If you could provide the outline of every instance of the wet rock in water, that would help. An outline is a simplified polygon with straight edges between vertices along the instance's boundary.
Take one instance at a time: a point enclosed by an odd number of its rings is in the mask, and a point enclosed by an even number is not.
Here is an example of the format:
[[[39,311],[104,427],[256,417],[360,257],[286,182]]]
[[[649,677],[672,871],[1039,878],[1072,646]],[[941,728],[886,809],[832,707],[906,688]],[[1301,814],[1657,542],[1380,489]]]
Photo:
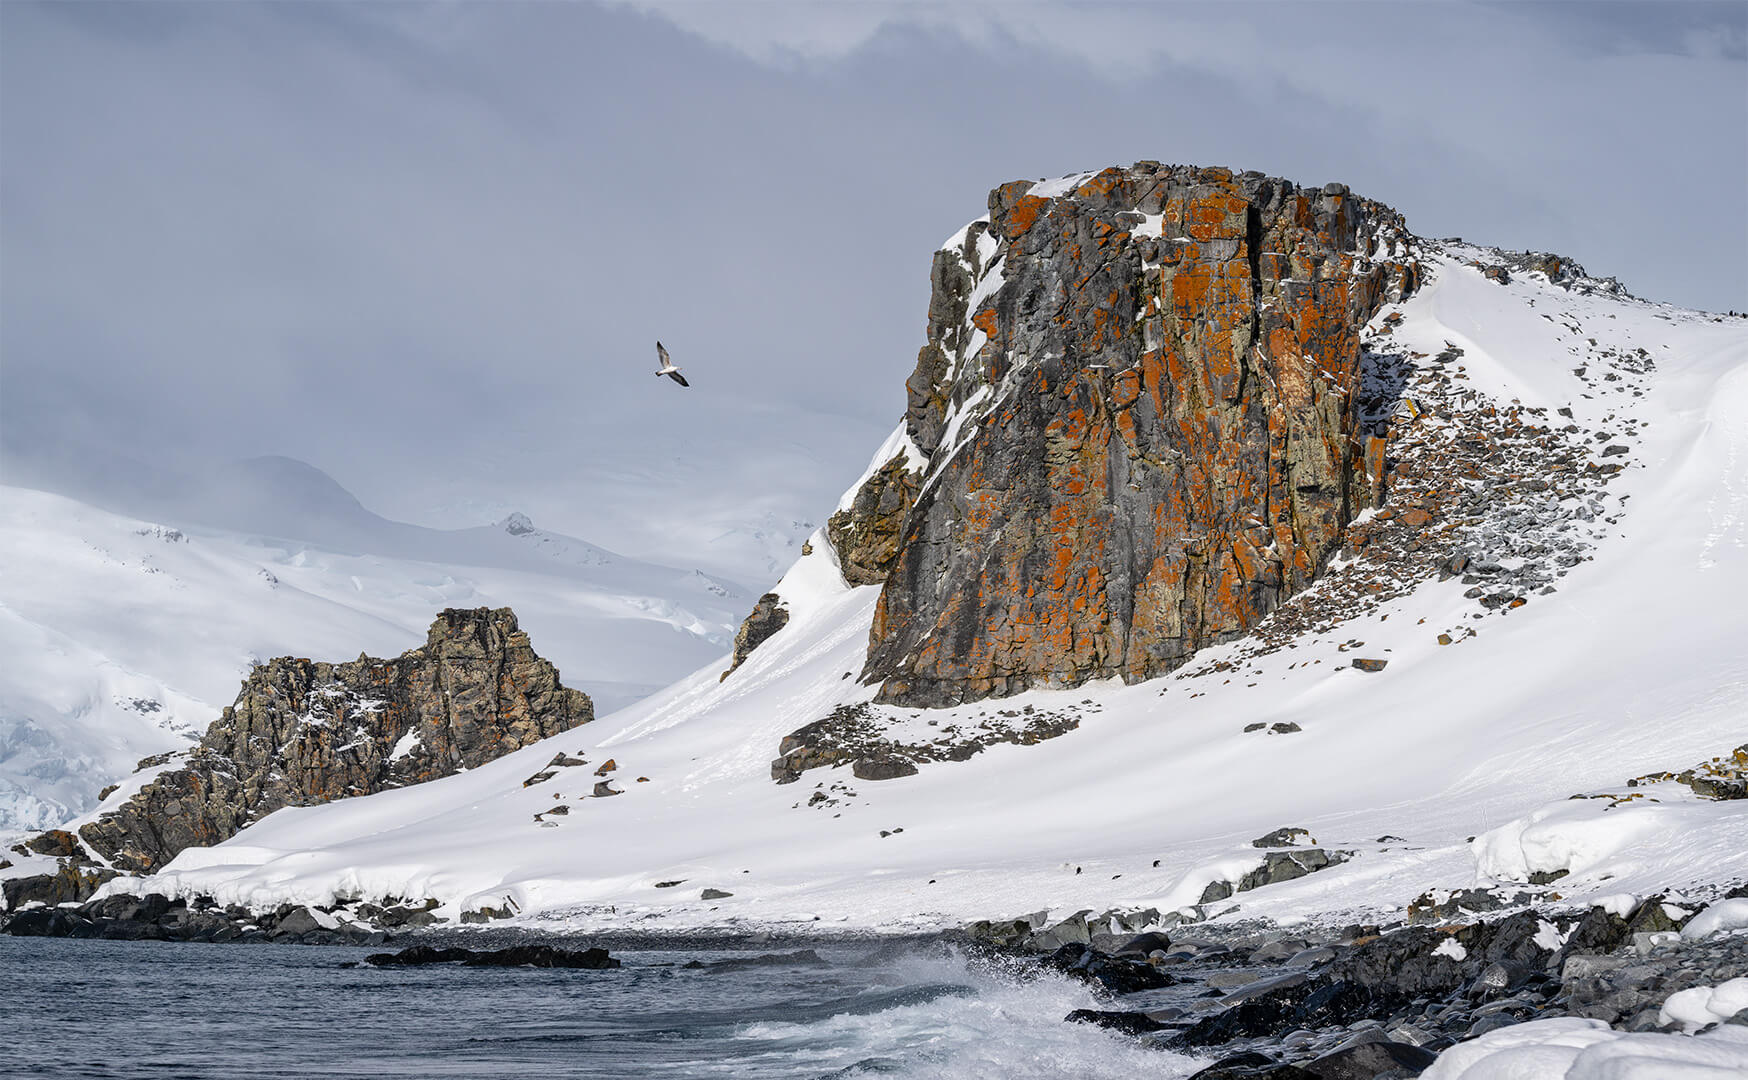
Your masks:
[[[322,924],[308,908],[299,906],[280,918],[274,932],[275,936],[300,935],[312,931],[325,929]]]
[[[1078,1009],[1069,1013],[1065,1018],[1066,1022],[1091,1024],[1130,1035],[1138,1035],[1165,1029],[1168,1025],[1155,1020],[1143,1012]]]
[[[744,957],[733,957],[723,960],[706,962],[692,961],[682,966],[687,969],[704,970],[714,972],[730,971],[766,967],[823,967],[831,965],[812,949],[803,949],[788,953],[775,953]]]
[[[1089,923],[1090,909],[1084,909],[1038,932],[1027,944],[1033,952],[1055,953],[1065,944],[1089,945],[1094,931]]]
[[[1229,1006],[1257,997],[1275,993],[1282,990],[1303,985],[1311,979],[1311,974],[1307,971],[1302,970],[1278,975],[1255,977],[1232,988],[1223,999],[1223,1003]]]
[[[959,931],[970,943],[1004,949],[1012,949],[1030,946],[1035,938],[1035,933],[1043,928],[1047,921],[1048,911],[1041,911],[1017,919],[981,920],[963,925]]]
[[[1069,942],[1044,960],[1045,965],[1070,976],[1096,985],[1114,994],[1124,994],[1170,986],[1175,982],[1172,976],[1148,964],[1120,959],[1101,953],[1087,945]]]
[[[1173,1045],[1181,1047],[1216,1045],[1240,1038],[1276,1035],[1298,1028],[1312,1028],[1346,1024],[1388,1013],[1407,1000],[1397,995],[1375,992],[1355,982],[1318,977],[1250,997],[1212,1016],[1204,1018],[1171,1040]]]
[[[14,910],[33,902],[52,906],[89,899],[103,883],[118,876],[116,872],[77,858],[60,860],[54,873],[11,878],[0,884],[0,892],[7,910]]]
[[[1446,993],[1463,984],[1467,977],[1464,964],[1468,948],[1454,949],[1446,945],[1457,938],[1426,927],[1411,927],[1358,946],[1337,964],[1340,976],[1358,985],[1374,988],[1383,993],[1409,996]]]
[[[1346,1045],[1317,1058],[1303,1066],[1306,1071],[1322,1080],[1373,1080],[1380,1077],[1412,1077],[1429,1067],[1438,1055],[1422,1048],[1382,1038]]]
[[[477,951],[464,948],[438,948],[427,946],[413,946],[395,953],[372,954],[364,959],[366,963],[376,966],[419,966],[433,964],[459,963],[471,967],[529,967],[602,970],[620,968],[620,961],[610,956],[606,950],[594,947],[582,950],[571,950],[542,945],[534,945],[484,951]]]
[[[1145,957],[1156,951],[1169,951],[1171,947],[1171,939],[1164,932],[1152,931],[1136,935],[1121,944],[1115,951],[1115,956],[1124,957],[1135,955]]]
[[[34,908],[11,915],[4,928],[9,935],[22,937],[73,937],[82,920],[61,908]]]

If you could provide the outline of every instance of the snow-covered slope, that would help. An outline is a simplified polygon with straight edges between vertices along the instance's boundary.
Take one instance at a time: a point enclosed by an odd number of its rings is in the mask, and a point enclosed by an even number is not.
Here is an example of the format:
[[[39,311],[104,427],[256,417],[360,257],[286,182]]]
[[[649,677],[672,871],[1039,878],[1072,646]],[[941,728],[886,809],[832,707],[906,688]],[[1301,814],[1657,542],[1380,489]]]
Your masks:
[[[463,908],[513,898],[519,910],[596,925],[806,921],[846,925],[928,925],[1007,912],[1196,903],[1206,885],[1257,866],[1250,839],[1283,824],[1307,828],[1323,846],[1356,851],[1345,865],[1237,897],[1245,912],[1279,918],[1404,903],[1428,888],[1452,888],[1564,859],[1562,891],[1573,899],[1748,874],[1748,803],[1700,803],[1670,783],[1618,811],[1595,799],[1512,856],[1512,838],[1536,833],[1517,822],[1542,807],[1655,770],[1680,769],[1744,742],[1748,702],[1748,484],[1748,330],[1743,323],[1598,292],[1570,291],[1529,272],[1500,285],[1469,263],[1488,253],[1449,245],[1427,253],[1431,282],[1373,322],[1413,364],[1408,407],[1442,351],[1460,347],[1451,406],[1481,417],[1487,408],[1569,409],[1574,439],[1624,448],[1601,459],[1625,470],[1534,519],[1475,522],[1475,543],[1498,543],[1507,562],[1538,557],[1511,539],[1571,540],[1569,571],[1523,605],[1481,606],[1459,578],[1411,583],[1372,609],[1268,652],[1248,639],[1205,651],[1178,675],[1135,685],[1093,684],[938,711],[886,710],[891,723],[917,734],[1047,713],[1075,717],[1078,727],[1039,746],[995,745],[963,762],[926,764],[917,775],[872,783],[818,768],[790,786],[773,784],[768,767],[784,734],[874,692],[857,684],[878,589],[845,587],[820,536],[782,581],[791,620],[724,683],[715,664],[608,719],[452,778],[364,799],[279,812],[217,848],[187,850],[158,878],[109,887],[197,893],[254,904],[348,894],[430,896]],[[523,787],[559,751],[589,761]],[[587,797],[608,758],[622,796]],[[1375,673],[1348,665],[1355,656],[1389,661]],[[1339,571],[1311,591],[1341,588]]]
[[[369,514],[328,478],[305,465],[281,462],[274,466],[317,487],[319,497],[297,503],[355,509],[277,521],[287,531],[325,539],[284,541],[265,534],[166,525],[119,516],[56,495],[14,487],[0,488],[0,762],[0,831],[47,828],[93,806],[101,789],[128,773],[142,757],[186,746],[230,703],[252,663],[281,654],[345,661],[363,652],[388,657],[421,644],[434,612],[445,607],[512,606],[542,654],[556,662],[569,684],[589,691],[601,716],[724,654],[750,598],[745,587],[696,572],[628,559],[580,540],[540,530],[519,514],[494,526],[448,532],[404,526]]]

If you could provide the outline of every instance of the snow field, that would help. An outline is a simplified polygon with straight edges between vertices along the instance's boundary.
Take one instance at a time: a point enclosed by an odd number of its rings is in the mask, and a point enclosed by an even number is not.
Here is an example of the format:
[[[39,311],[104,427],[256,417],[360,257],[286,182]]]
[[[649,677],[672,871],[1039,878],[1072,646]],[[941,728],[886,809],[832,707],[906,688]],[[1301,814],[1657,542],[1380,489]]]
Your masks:
[[[1656,769],[1679,769],[1738,744],[1748,684],[1744,613],[1720,598],[1748,593],[1748,524],[1717,509],[1748,486],[1748,341],[1737,326],[1635,300],[1572,294],[1530,279],[1499,287],[1452,257],[1434,256],[1435,281],[1401,306],[1400,341],[1421,350],[1460,340],[1468,373],[1481,392],[1572,412],[1587,426],[1632,417],[1643,432],[1610,492],[1619,512],[1593,558],[1526,607],[1478,620],[1458,581],[1428,582],[1372,612],[1275,653],[1241,658],[1239,643],[1203,651],[1195,664],[1233,657],[1234,670],[1127,686],[1106,682],[928,713],[891,710],[904,725],[971,723],[1000,710],[1080,711],[1080,727],[1038,746],[995,745],[965,762],[924,765],[919,775],[886,782],[854,781],[846,769],[809,771],[795,785],[773,785],[767,769],[784,734],[873,693],[857,684],[877,589],[846,588],[820,535],[779,586],[793,617],[724,683],[720,660],[614,716],[458,777],[378,796],[277,813],[218,848],[188,851],[155,879],[122,885],[261,905],[356,895],[436,896],[452,912],[512,898],[526,921],[584,926],[814,925],[906,929],[1036,910],[1192,905],[1209,881],[1260,861],[1249,840],[1283,824],[1308,828],[1322,846],[1357,851],[1351,862],[1212,905],[1283,922],[1399,908],[1422,891],[1525,878],[1532,869],[1568,869],[1558,888],[1570,901],[1748,875],[1739,804],[1701,802],[1666,784],[1629,806],[1566,800]],[[1589,336],[1608,346],[1653,351],[1658,369],[1642,397],[1573,376],[1571,354]],[[557,752],[616,762],[624,796],[589,800],[582,776],[520,786]],[[532,820],[559,801],[574,807],[556,828]],[[1438,632],[1466,624],[1478,633],[1440,647]],[[1256,722],[1298,724],[1295,734],[1242,731]],[[1389,660],[1377,674],[1348,666],[1360,656]],[[810,809],[809,795],[831,788],[835,805]],[[734,894],[703,902],[703,887]]]

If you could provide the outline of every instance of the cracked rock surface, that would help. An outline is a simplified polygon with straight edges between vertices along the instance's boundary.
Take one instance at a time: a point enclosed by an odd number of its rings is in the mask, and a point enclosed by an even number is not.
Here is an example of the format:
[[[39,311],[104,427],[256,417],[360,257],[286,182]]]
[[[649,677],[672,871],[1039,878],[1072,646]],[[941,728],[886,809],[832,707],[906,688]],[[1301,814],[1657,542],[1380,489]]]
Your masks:
[[[160,773],[127,800],[78,830],[83,846],[117,871],[153,873],[186,847],[215,845],[275,810],[367,794],[452,775],[594,719],[588,695],[562,685],[557,668],[536,654],[510,609],[445,609],[432,624],[425,644],[393,658],[331,663],[282,656],[257,667],[181,766]]]

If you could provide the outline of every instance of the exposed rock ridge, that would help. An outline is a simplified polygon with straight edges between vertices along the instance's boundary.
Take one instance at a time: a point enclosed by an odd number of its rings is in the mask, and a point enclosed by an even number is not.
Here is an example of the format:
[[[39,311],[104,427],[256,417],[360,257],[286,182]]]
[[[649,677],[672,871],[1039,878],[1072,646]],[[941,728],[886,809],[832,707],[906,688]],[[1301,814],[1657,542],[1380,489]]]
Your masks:
[[[901,452],[876,469],[856,491],[848,507],[833,514],[827,521],[827,536],[835,551],[843,578],[852,586],[883,584],[897,556],[906,520],[917,494],[920,474],[907,454]]]
[[[748,616],[744,619],[735,636],[731,666],[723,672],[719,680],[724,680],[743,664],[752,651],[787,624],[790,616],[777,593],[771,592],[761,596]]]
[[[143,873],[160,868],[186,847],[216,844],[277,809],[367,794],[451,775],[594,719],[592,704],[585,693],[562,686],[557,668],[537,655],[510,609],[444,610],[433,623],[425,645],[388,660],[365,657],[338,665],[285,656],[258,666],[182,766],[160,774],[125,803],[78,830],[83,843],[118,870]]]
[[[991,192],[988,216],[963,229],[934,257],[927,337],[907,386],[906,435],[928,465],[919,471],[898,456],[872,474],[831,538],[851,583],[884,583],[862,679],[881,682],[880,700],[911,705],[943,705],[1107,676],[1136,681],[1168,672],[1199,648],[1240,635],[1314,578],[1338,546],[1350,518],[1379,499],[1382,438],[1362,428],[1357,400],[1361,363],[1360,330],[1381,305],[1413,291],[1419,271],[1401,216],[1336,184],[1310,190],[1261,174],[1143,163],[1047,184],[1013,182]],[[903,525],[894,545],[886,541],[901,504]]]

